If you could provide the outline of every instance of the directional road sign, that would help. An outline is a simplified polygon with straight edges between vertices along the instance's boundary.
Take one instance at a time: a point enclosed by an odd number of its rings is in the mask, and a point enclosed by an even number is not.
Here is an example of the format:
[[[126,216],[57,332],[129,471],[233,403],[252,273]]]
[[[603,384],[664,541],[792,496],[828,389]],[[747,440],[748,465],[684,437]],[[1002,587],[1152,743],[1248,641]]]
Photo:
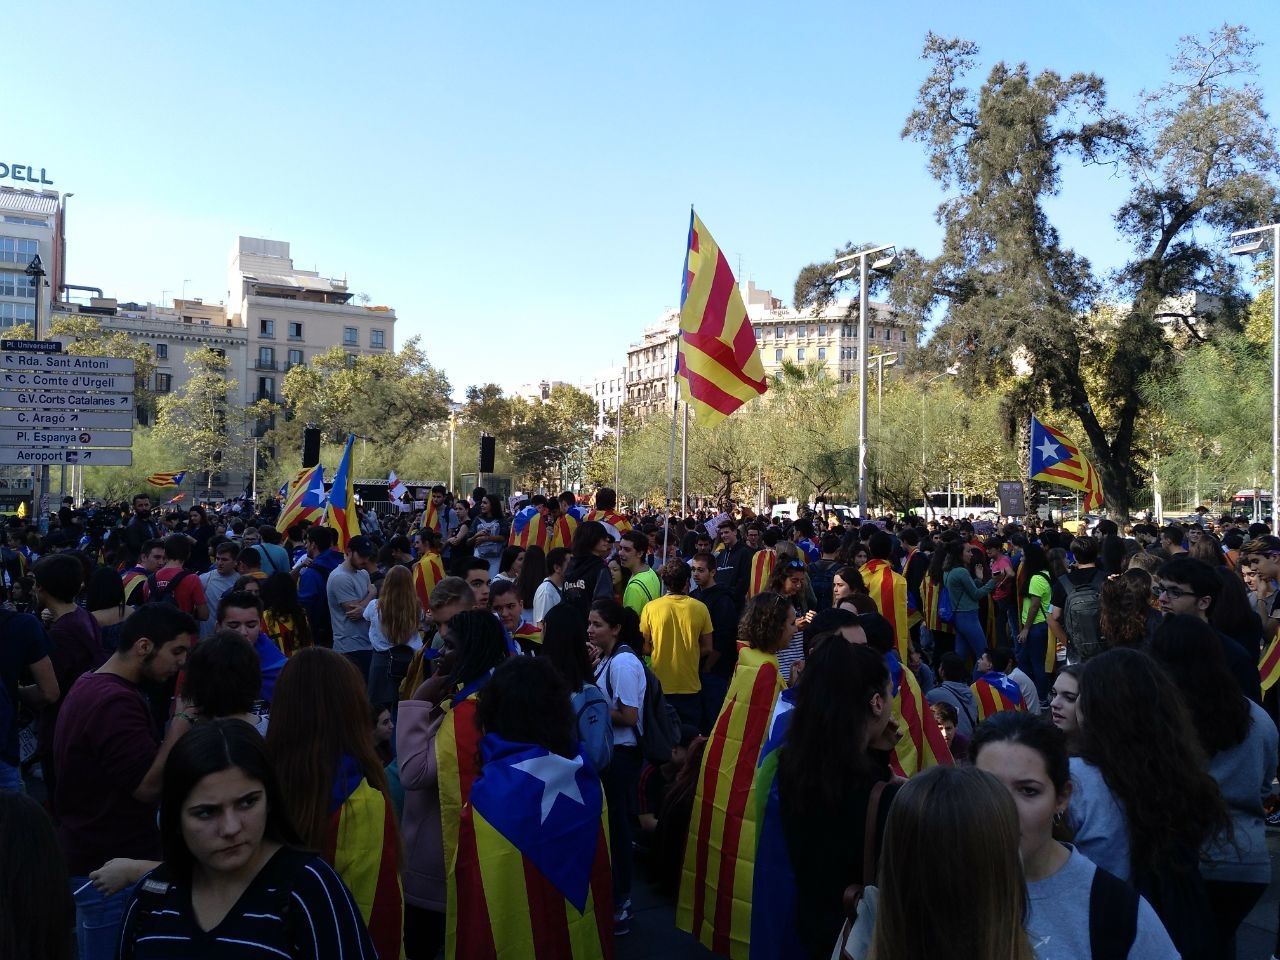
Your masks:
[[[93,449],[89,450],[46,448],[29,449],[25,448],[0,447],[0,464],[17,465],[78,465],[101,466],[132,466],[132,451],[119,449]]]
[[[134,411],[134,398],[132,394],[92,394],[80,392],[62,392],[40,389],[17,390],[13,389],[0,389],[0,407],[43,408],[62,410],[97,411],[101,410]]]
[[[24,446],[111,447],[131,447],[133,435],[131,431],[94,431],[59,428],[25,428],[21,429],[0,429],[0,446]]]
[[[36,351],[58,353],[62,351],[62,343],[57,341],[19,340],[2,339],[0,343],[0,350],[10,351],[14,350],[29,351]]]
[[[13,388],[61,389],[79,391],[86,390],[130,393],[134,392],[135,380],[134,376],[105,374],[38,371],[6,371],[0,374],[0,387]]]
[[[111,358],[78,356],[61,354],[40,354],[2,353],[0,357],[0,369],[9,370],[21,369],[34,371],[131,375],[135,373],[135,361],[131,358]]]
[[[91,429],[118,430],[131,430],[135,423],[134,414],[126,410],[112,411],[40,410],[27,409],[23,410],[0,409],[0,428],[29,427],[65,428],[79,430]]]

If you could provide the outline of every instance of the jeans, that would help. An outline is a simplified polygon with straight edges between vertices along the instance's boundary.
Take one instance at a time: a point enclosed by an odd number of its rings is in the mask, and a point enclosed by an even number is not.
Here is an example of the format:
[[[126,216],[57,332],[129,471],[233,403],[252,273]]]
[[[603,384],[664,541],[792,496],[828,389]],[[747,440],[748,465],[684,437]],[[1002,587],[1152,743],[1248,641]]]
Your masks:
[[[26,793],[20,765],[12,765],[0,760],[0,792]]]
[[[952,622],[956,634],[955,643],[955,650],[962,658],[971,656],[974,663],[986,652],[987,646],[986,635],[977,610],[970,611],[957,611]]]
[[[1013,625],[1013,610],[1014,606],[1012,597],[1008,597],[993,601],[996,607],[996,646],[1011,646],[1010,639],[1017,634],[1017,629]]]
[[[1020,647],[1017,653],[1017,664],[1034,682],[1039,698],[1043,702],[1049,694],[1049,675],[1046,671],[1045,666],[1048,638],[1048,622],[1041,622],[1031,626],[1028,631],[1027,639]]]
[[[634,746],[615,746],[611,763],[605,772],[603,784],[608,805],[608,820],[612,858],[612,878],[615,910],[619,909],[630,897],[632,885],[633,838],[638,807],[638,783],[643,761],[639,748]]]
[[[72,876],[69,881],[76,907],[76,936],[80,960],[115,960],[125,905],[133,891],[131,887],[105,897],[96,890],[85,876]]]

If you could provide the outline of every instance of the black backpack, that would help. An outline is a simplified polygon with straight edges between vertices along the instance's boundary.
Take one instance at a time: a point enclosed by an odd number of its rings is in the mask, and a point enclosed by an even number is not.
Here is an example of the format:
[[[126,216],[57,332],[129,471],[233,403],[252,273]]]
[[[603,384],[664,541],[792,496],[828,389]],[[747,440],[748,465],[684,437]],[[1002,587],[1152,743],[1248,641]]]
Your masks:
[[[641,657],[627,645],[622,644],[615,649],[614,656],[624,652],[637,658],[645,675],[645,694],[640,712],[643,731],[637,728],[637,738],[643,757],[655,766],[671,763],[672,749],[679,744],[681,725],[679,715],[666,700],[661,683]],[[614,695],[609,682],[609,673],[606,669],[604,676],[608,701],[612,707]]]
[[[1092,960],[1127,960],[1131,948],[1136,938],[1139,903],[1139,897],[1133,888],[1102,868],[1097,868],[1091,884],[1089,911],[1089,934]]]
[[[816,599],[816,611],[831,609],[833,602],[834,577],[841,568],[841,564],[837,561],[821,559],[810,564],[807,571],[810,584]]]
[[[1083,585],[1075,585],[1067,574],[1059,577],[1059,583],[1065,592],[1062,614],[1062,622],[1072,649],[1080,660],[1085,660],[1104,650],[1100,629],[1100,591],[1105,580],[1105,573],[1099,569],[1090,581]]]
[[[163,588],[159,587],[154,573],[147,575],[148,595],[146,602],[150,604],[164,604],[177,607],[176,591],[179,584],[189,575],[194,575],[193,571],[182,569]]]
[[[1196,856],[1180,858],[1188,865],[1182,868],[1169,863],[1163,865],[1147,864],[1134,870],[1133,885],[1138,894],[1145,898],[1156,912],[1183,960],[1206,960],[1218,956],[1214,934],[1216,922],[1210,907],[1207,890],[1196,859],[1198,852],[1192,852]]]

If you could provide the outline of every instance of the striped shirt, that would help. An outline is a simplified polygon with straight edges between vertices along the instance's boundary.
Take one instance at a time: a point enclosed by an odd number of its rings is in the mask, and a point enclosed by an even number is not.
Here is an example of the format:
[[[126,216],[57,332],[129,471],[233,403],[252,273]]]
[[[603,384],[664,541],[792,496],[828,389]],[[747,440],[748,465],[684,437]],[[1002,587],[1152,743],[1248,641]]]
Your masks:
[[[356,903],[333,869],[319,855],[283,848],[271,857],[229,912],[212,930],[204,931],[195,918],[189,886],[167,881],[164,866],[147,875],[134,891],[125,909],[118,960],[317,960],[336,956],[355,960],[377,960],[377,955]]]

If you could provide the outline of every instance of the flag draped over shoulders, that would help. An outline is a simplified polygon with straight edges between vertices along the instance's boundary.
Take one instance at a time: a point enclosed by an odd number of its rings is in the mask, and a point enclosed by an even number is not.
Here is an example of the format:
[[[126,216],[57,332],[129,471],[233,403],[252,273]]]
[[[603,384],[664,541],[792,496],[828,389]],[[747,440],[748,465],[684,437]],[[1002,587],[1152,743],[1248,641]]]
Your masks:
[[[776,656],[740,643],[738,661],[725,701],[705,749],[698,782],[682,870],[677,913],[677,927],[691,933],[713,952],[739,960],[748,956],[751,925],[751,902],[756,843],[756,807],[754,793],[756,770],[775,705],[784,687]]]
[[[1272,639],[1266,649],[1260,661],[1259,670],[1262,690],[1266,692],[1272,688],[1280,678],[1280,634]]]
[[[764,548],[756,551],[751,557],[747,593],[748,599],[767,590],[776,565],[777,555],[772,549]]]
[[[433,552],[427,552],[413,566],[413,582],[416,594],[424,612],[430,610],[429,598],[431,593],[445,575],[442,559],[439,555]]]
[[[941,730],[935,721],[916,678],[895,654],[889,653],[885,656],[891,677],[893,692],[892,709],[902,735],[890,758],[890,767],[896,775],[908,778],[928,768],[939,765],[952,766],[954,761]]]
[[[460,817],[456,865],[450,891],[450,913],[456,912],[457,924],[450,926],[451,952],[468,960],[583,960],[613,957],[613,912],[606,812],[601,784],[582,754],[568,759],[535,745],[512,742],[490,733],[481,742],[482,765]]]
[[[455,931],[457,926],[457,880],[454,868],[457,857],[459,829],[463,807],[469,802],[471,788],[477,776],[481,736],[475,717],[478,693],[488,678],[488,673],[480,680],[468,685],[444,703],[446,713],[436,733],[435,744],[445,869],[448,876],[447,909],[447,931]],[[450,960],[460,956],[470,959],[456,952],[456,942],[446,936],[446,957]]]
[[[558,548],[571,549],[573,537],[580,521],[575,517],[566,513],[559,516],[551,526],[547,551]]]
[[[1017,683],[1004,674],[993,671],[984,674],[971,685],[978,707],[978,718],[980,722],[995,713],[1008,710],[1026,711],[1026,707],[1023,702],[1020,689]]]
[[[928,630],[933,633],[951,633],[955,631],[949,622],[943,622],[939,615],[939,597],[944,585],[940,582],[935,584],[927,574],[921,581],[921,595],[923,623]]]
[[[880,614],[888,620],[894,631],[896,651],[900,660],[907,659],[909,647],[909,633],[906,579],[894,571],[887,560],[871,559],[860,568],[860,573],[870,595]]]
[[[594,509],[585,515],[585,520],[600,522],[612,527],[620,534],[632,531],[632,524],[624,515],[612,510],[604,510]]]
[[[355,759],[346,754],[340,761],[331,798],[331,815],[326,857],[351,892],[381,958],[402,958],[403,898],[398,859],[400,844],[393,807],[388,797],[370,785]]]
[[[515,545],[525,549],[535,545],[546,551],[548,547],[550,532],[538,507],[530,505],[519,510],[512,519],[509,537],[509,545]]]

